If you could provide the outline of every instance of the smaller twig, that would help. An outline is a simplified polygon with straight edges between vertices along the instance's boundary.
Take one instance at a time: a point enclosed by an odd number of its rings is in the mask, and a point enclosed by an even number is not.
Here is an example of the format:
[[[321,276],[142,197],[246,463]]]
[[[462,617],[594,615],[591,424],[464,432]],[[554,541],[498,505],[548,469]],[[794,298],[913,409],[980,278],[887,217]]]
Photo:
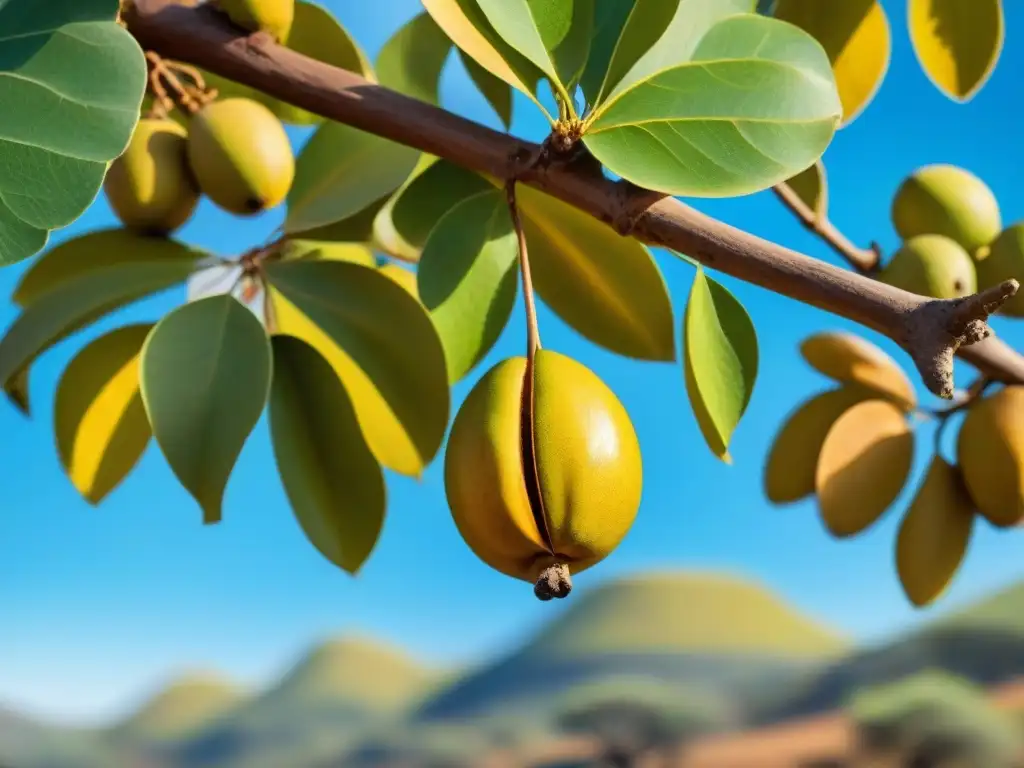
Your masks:
[[[182,83],[172,66],[156,53],[152,51],[146,51],[145,56],[150,69],[150,86],[156,96],[163,101],[182,106],[189,114],[194,114],[216,97],[216,91],[205,91]],[[174,98],[167,92],[174,92]],[[196,74],[202,80],[201,75]]]
[[[521,274],[523,283],[525,311],[526,309],[528,360],[532,361],[540,347],[539,327],[537,317],[535,299],[524,228],[520,216],[516,198],[515,179],[506,183],[506,190],[508,205],[514,229],[517,235]]]
[[[953,359],[959,347],[973,344],[991,336],[993,332],[986,322],[988,317],[1017,292],[1020,283],[1011,279],[976,294],[958,299],[928,301],[906,314],[902,338],[896,339],[911,355],[928,389],[940,397],[950,400],[953,396]]]
[[[853,268],[862,273],[870,273],[876,271],[880,264],[880,250],[876,243],[867,249],[858,247],[842,234],[826,216],[820,216],[805,203],[788,184],[780,183],[772,188],[786,207],[797,217],[806,228],[818,236],[837,253],[849,262]]]
[[[270,335],[276,334],[278,330],[278,324],[276,312],[271,293],[269,281],[266,275],[264,263],[261,261],[258,266],[257,278],[263,290],[263,297],[262,306],[266,331]]]
[[[931,415],[940,421],[934,435],[934,448],[936,453],[940,452],[942,439],[947,426],[950,422],[953,415],[971,407],[976,401],[982,398],[987,390],[996,382],[986,376],[979,376],[957,402],[949,408],[928,411]]]

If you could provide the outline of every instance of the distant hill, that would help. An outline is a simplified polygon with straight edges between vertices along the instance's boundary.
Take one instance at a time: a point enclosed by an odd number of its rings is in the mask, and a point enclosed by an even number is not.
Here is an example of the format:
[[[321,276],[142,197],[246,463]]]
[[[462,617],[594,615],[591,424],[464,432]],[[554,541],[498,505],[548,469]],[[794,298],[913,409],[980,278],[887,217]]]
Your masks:
[[[212,723],[229,712],[244,700],[245,694],[236,685],[217,675],[205,673],[191,673],[176,680],[155,695],[129,717],[109,730],[106,737],[117,743],[158,743],[182,738]]]
[[[774,722],[842,707],[855,690],[864,686],[889,681],[930,669],[940,669],[984,685],[993,685],[1024,675],[1024,584],[1017,584],[1004,589],[971,605],[939,617],[917,630],[874,648],[860,649],[816,674],[804,684],[765,704],[757,716],[759,721]]]
[[[366,640],[340,640],[324,643],[304,656],[274,685],[191,738],[184,740],[167,757],[186,766],[278,768],[282,765],[298,765],[338,752],[361,729],[384,718],[399,718],[403,711],[427,691],[436,674],[422,668],[400,651]]]
[[[501,711],[539,709],[538,703],[569,687],[605,677],[642,675],[744,697],[748,691],[790,683],[844,653],[849,643],[838,633],[800,614],[767,589],[742,579],[711,574],[668,574],[626,578],[579,596],[578,601],[521,650],[455,682],[424,703],[417,715],[422,720],[476,717]]]
[[[791,608],[785,601],[757,583],[728,575],[671,573],[625,578],[581,595],[563,616],[538,635],[524,651],[567,656],[630,652],[703,653],[776,656],[799,659],[833,657],[849,649],[849,639]]]

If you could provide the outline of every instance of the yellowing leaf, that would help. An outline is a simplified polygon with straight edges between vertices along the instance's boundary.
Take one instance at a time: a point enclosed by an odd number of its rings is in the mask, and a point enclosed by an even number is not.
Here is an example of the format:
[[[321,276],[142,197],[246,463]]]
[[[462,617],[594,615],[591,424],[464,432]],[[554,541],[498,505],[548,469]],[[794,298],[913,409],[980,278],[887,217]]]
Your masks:
[[[12,294],[12,300],[20,307],[27,307],[43,294],[66,281],[109,266],[132,262],[166,262],[176,260],[192,263],[204,257],[203,253],[178,241],[161,237],[150,237],[136,234],[126,229],[115,228],[93,231],[64,241],[41,254],[22,275]]]
[[[437,104],[439,80],[453,44],[428,13],[420,13],[396,32],[383,46],[377,58],[376,67],[379,81],[384,86],[425,102]]]
[[[684,325],[684,368],[687,391],[702,434],[714,454],[727,462],[731,462],[728,451],[731,438],[750,401],[758,370],[758,345],[754,326],[742,304],[724,287],[707,277],[702,268],[696,274],[686,310]]]
[[[97,504],[122,482],[140,460],[152,436],[140,390],[139,355],[153,324],[136,324],[120,328],[98,338],[83,348],[65,369],[57,388],[54,410],[54,426],[59,457],[66,473],[79,493],[92,504]]]
[[[840,3],[824,3],[819,0],[778,0],[774,14],[776,18],[795,24],[816,38],[823,46],[831,61],[843,109],[842,126],[851,123],[869,103],[884,80],[889,64],[891,52],[891,34],[888,19],[879,0],[846,0]]]
[[[356,574],[374,548],[382,527],[386,503],[386,489],[381,469],[365,441],[351,401],[333,368],[314,348],[297,338],[289,336],[275,336],[272,342],[274,369],[269,408],[270,429],[277,468],[295,516],[310,543],[328,560],[352,574]]]
[[[675,331],[671,303],[661,272],[647,249],[633,238],[620,236],[608,226],[560,200],[523,185],[518,185],[517,196],[526,234],[534,284],[542,300],[566,322],[590,341],[624,356],[646,360],[670,361],[675,359]]]
[[[163,262],[127,263],[92,271],[64,282],[36,300],[19,315],[0,342],[0,381],[6,382],[18,374],[47,349],[72,333],[112,311],[151,294],[183,282],[195,267],[191,262],[176,259]]]
[[[386,276],[408,292],[407,293],[418,301],[420,301],[418,290],[416,273],[397,264],[391,263],[387,263],[377,268],[379,272]]]
[[[912,463],[914,450],[914,435],[906,421],[904,413],[892,402],[872,399],[863,401],[846,410],[834,423],[824,440],[816,467],[815,486],[821,519],[829,533],[838,539],[853,536],[872,526],[893,503],[906,483]]]
[[[288,211],[284,226],[285,232],[290,233],[321,227],[350,218],[400,187],[417,165],[421,153],[411,148],[337,122],[327,122],[320,126],[297,156],[295,178],[287,198]]]
[[[357,243],[322,241],[303,239],[289,239],[284,242],[277,251],[283,261],[310,260],[346,261],[375,267],[377,262],[372,250],[368,246]]]
[[[966,102],[983,87],[994,69],[1002,49],[1004,38],[1004,20],[1001,0],[908,0],[908,27],[916,56],[929,79],[948,97],[961,102]]]
[[[443,347],[424,307],[391,279],[375,269],[356,264],[331,261],[274,262],[267,267],[278,333],[297,337],[307,342],[328,360],[346,388],[369,446],[381,464],[405,475],[419,476],[440,447],[448,421],[450,399]]]
[[[269,340],[260,322],[245,306],[231,296],[221,294],[186,304],[169,313],[155,326],[144,344],[141,357],[142,395],[154,437],[176,478],[202,508],[204,524],[221,521],[223,498],[228,479],[247,438],[257,423],[269,395],[272,362]]]
[[[423,5],[429,14],[455,45],[491,73],[527,95],[546,115],[547,112],[537,99],[535,91],[542,74],[541,70],[500,38],[480,9],[475,0],[422,0]]]

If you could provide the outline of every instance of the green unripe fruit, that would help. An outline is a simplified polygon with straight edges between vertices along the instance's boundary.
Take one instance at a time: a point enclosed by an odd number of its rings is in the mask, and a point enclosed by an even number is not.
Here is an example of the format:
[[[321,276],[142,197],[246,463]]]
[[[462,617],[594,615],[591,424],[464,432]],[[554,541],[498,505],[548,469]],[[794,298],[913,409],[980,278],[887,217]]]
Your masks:
[[[295,7],[295,0],[218,0],[218,5],[236,25],[252,32],[265,31],[281,44],[286,43],[293,23]]]
[[[190,170],[187,156],[188,134],[185,128],[172,120],[144,118],[139,121],[127,148],[111,165],[104,181],[104,191],[115,214],[125,227],[146,234],[167,235],[182,226],[190,217],[196,208],[200,193]]]
[[[976,268],[969,254],[957,243],[945,236],[932,234],[914,237],[904,243],[883,270],[879,277],[881,281],[910,292],[939,299],[954,299],[974,293],[977,285]]]
[[[903,182],[894,197],[891,214],[894,225],[901,238],[905,240],[924,234],[936,234],[943,235],[957,242],[972,255],[980,248],[989,244],[998,234],[1002,227],[1001,216],[997,200],[988,186],[974,174],[952,165],[931,165],[921,168]]]
[[[231,98],[208,104],[193,116],[189,132],[188,155],[190,164],[201,189],[217,206],[237,215],[250,215],[275,207],[286,198],[295,175],[295,158],[283,125],[266,106],[249,99]]]
[[[977,274],[979,289],[986,289],[1009,279],[1015,279],[1024,284],[1024,222],[1019,222],[1006,228],[991,245],[988,254],[977,263]],[[1005,315],[1016,317],[1024,317],[1024,294],[1019,292],[1004,303],[999,311]]]

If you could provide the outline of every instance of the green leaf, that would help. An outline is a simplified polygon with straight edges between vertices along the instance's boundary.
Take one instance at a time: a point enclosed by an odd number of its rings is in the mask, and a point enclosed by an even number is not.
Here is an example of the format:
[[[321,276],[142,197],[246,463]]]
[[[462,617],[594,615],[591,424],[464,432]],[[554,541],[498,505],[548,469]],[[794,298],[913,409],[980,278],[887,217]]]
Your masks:
[[[1005,24],[1001,0],[908,0],[908,26],[913,47],[920,65],[933,84],[948,97],[959,102],[969,101],[986,83],[993,72],[1002,50],[1005,36]]]
[[[139,360],[143,344],[154,324],[146,323],[122,327],[93,340],[76,355],[66,368],[58,384],[54,408],[54,428],[59,458],[66,473],[79,493],[93,505],[99,504],[135,467],[149,443],[152,433],[143,403],[140,388]]]
[[[29,380],[30,368],[26,367],[20,371],[3,384],[3,388],[5,393],[9,400],[22,415],[26,417],[31,417],[30,392]]]
[[[826,220],[828,215],[828,197],[827,178],[824,164],[819,160],[813,165],[791,178],[782,183],[789,188],[820,221]]]
[[[272,341],[274,371],[269,406],[269,420],[275,459],[285,491],[297,520],[307,539],[325,558],[354,576],[369,556],[380,536],[386,507],[386,490],[383,474],[363,436],[352,403],[331,365],[312,347],[294,336],[275,336]]]
[[[109,313],[137,300],[185,281],[195,265],[182,259],[166,262],[126,263],[91,272],[68,280],[39,298],[19,315],[0,342],[0,381],[6,382],[26,368],[43,352],[69,335]]]
[[[284,226],[285,232],[290,233],[321,227],[341,221],[353,216],[399,188],[415,167],[421,154],[416,150],[336,122],[327,122],[318,128],[297,157],[295,177],[287,199],[288,212]]]
[[[731,464],[728,450],[732,435],[750,401],[758,370],[758,346],[755,328],[745,309],[730,292],[699,269],[696,274],[686,310],[684,324],[684,366],[687,391],[702,434],[714,454]]]
[[[289,233],[293,237],[313,240],[343,242],[360,243],[370,242],[373,237],[374,220],[390,199],[393,194],[389,192],[360,211],[342,220],[319,227]]]
[[[342,381],[354,405],[362,430],[376,458],[385,466],[406,475],[419,476],[438,451],[447,426],[450,398],[444,350],[426,309],[393,279],[370,267],[335,261],[276,262],[266,267],[279,333],[302,338],[328,360]]]
[[[384,253],[409,262],[415,262],[419,259],[420,248],[410,244],[397,232],[392,217],[395,203],[404,192],[420,175],[428,170],[438,159],[432,155],[422,154],[413,170],[398,189],[390,197],[374,218],[371,241],[374,248]]]
[[[363,264],[367,266],[376,267],[376,258],[370,248],[364,244],[326,241],[320,241],[292,238],[284,241],[276,250],[279,258],[286,261],[303,260],[328,260],[345,261]]]
[[[221,521],[223,498],[227,482],[245,442],[255,426],[268,399],[272,372],[271,346],[262,325],[247,308],[231,296],[222,294],[187,303],[168,314],[154,327],[143,346],[140,371],[142,395],[154,437],[176,478],[202,508],[204,524],[212,524]]]
[[[413,98],[433,104],[439,104],[439,82],[446,61],[452,47],[451,41],[426,12],[419,14],[397,31],[385,44],[378,55],[376,66],[379,83]]]
[[[391,210],[391,221],[394,231],[411,251],[419,253],[431,232],[443,216],[459,203],[476,194],[493,189],[493,185],[479,175],[445,160],[438,160],[420,174],[395,196]]]
[[[501,120],[507,131],[511,126],[513,111],[513,101],[511,87],[506,83],[489,72],[459,49],[458,54],[471,79]]]
[[[823,153],[834,135],[842,110],[830,63],[822,47],[807,33],[788,23],[753,14],[731,16],[712,27],[694,50],[690,60],[649,77],[602,105],[583,139],[590,151],[612,172],[640,186],[674,195],[722,197],[749,194],[771,186],[812,165]]]
[[[598,104],[604,94],[610,92],[648,50],[659,40],[676,16],[680,0],[614,0],[598,3],[595,36],[581,85],[591,105]]]
[[[205,257],[205,253],[172,239],[139,235],[127,230],[117,228],[92,231],[64,241],[50,249],[33,262],[22,275],[13,292],[12,300],[23,309],[38,300],[40,296],[70,280],[92,272],[127,263],[162,263],[176,260],[193,264]]]
[[[372,80],[374,73],[369,61],[356,42],[328,10],[316,4],[300,0],[295,3],[294,18],[286,47],[309,58],[355,73]],[[274,98],[256,89],[204,71],[203,75],[208,85],[217,88],[221,98],[236,97],[250,98],[264,104],[282,121],[298,125],[314,125],[324,122],[320,116]]]
[[[540,69],[563,96],[568,96],[568,91],[582,73],[588,56],[594,21],[594,0],[477,0],[480,8],[498,35],[512,47]]]
[[[0,148],[0,266],[12,264],[35,254],[45,246],[50,231],[74,222],[89,206],[98,194],[110,162],[125,150],[136,125],[146,83],[146,65],[140,48],[131,35],[115,22],[119,0],[6,0],[0,4]]]
[[[718,22],[735,14],[750,13],[754,7],[754,0],[679,0],[674,17],[655,43],[649,46],[621,78],[615,88],[605,88],[602,102],[609,100],[640,82],[668,69],[690,61],[698,44],[711,27]],[[641,47],[646,34],[642,26],[633,31],[637,47]],[[657,9],[649,8],[644,16],[656,14]],[[633,45],[623,48],[623,53],[633,50]],[[623,61],[629,61],[628,55]]]
[[[492,190],[464,199],[441,218],[424,247],[417,274],[418,292],[431,317],[445,350],[449,383],[455,383],[468,373],[494,345],[508,321],[515,302],[517,287],[518,246],[505,195],[499,190]]]
[[[891,51],[891,36],[888,19],[879,0],[853,0],[831,7],[824,5],[818,0],[778,0],[774,17],[798,26],[816,38],[825,49],[831,61],[843,109],[843,126],[851,123],[870,102],[880,87],[888,69]]]
[[[613,352],[636,359],[666,361],[675,360],[674,322],[671,303],[662,275],[648,250],[633,238],[620,236],[610,227],[560,200],[523,185],[517,185],[517,197],[527,239],[533,282],[540,297],[555,313],[587,339]]]
[[[480,9],[476,0],[422,0],[423,6],[438,25],[460,50],[473,59],[487,71],[527,95],[550,120],[551,116],[538,100],[536,94],[537,85],[544,72],[500,38]]]

